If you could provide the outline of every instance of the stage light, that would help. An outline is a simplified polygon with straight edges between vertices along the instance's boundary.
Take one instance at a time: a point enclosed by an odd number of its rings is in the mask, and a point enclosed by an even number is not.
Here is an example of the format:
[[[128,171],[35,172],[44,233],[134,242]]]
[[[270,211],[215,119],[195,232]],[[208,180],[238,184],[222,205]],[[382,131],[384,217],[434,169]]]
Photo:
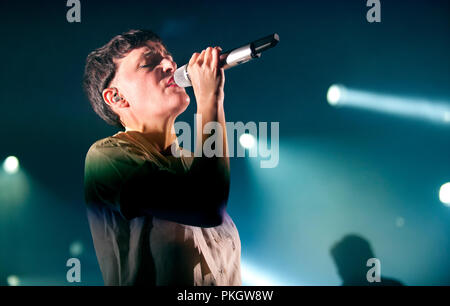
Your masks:
[[[10,174],[16,173],[19,169],[19,163],[18,159],[14,156],[10,156],[6,158],[3,163],[3,167],[4,171]]]
[[[445,205],[450,207],[450,182],[444,184],[440,187],[439,196],[440,201]]]
[[[20,284],[20,280],[17,276],[13,275],[11,275],[7,277],[7,284],[10,286],[19,286]]]
[[[333,106],[361,108],[381,112],[429,120],[440,123],[450,124],[450,101],[441,101],[418,98],[396,96],[383,94],[360,90],[353,89],[340,85],[334,84],[328,89],[327,96],[328,103]]]
[[[83,244],[79,241],[75,241],[71,243],[69,248],[69,252],[71,256],[76,257],[82,254],[84,249],[83,246]]]
[[[239,141],[242,147],[247,148],[245,149],[250,149],[254,147],[256,142],[254,136],[250,134],[246,133],[245,133],[240,136]]]
[[[450,122],[450,111],[446,111],[444,115],[444,121],[446,122]]]
[[[330,105],[337,105],[339,102],[341,98],[343,90],[343,86],[339,85],[333,85],[329,87],[327,94],[327,99]]]
[[[254,266],[250,264],[245,261],[241,260],[241,268],[242,282],[244,286],[269,286],[282,285],[276,281],[271,277],[262,271],[261,271]]]

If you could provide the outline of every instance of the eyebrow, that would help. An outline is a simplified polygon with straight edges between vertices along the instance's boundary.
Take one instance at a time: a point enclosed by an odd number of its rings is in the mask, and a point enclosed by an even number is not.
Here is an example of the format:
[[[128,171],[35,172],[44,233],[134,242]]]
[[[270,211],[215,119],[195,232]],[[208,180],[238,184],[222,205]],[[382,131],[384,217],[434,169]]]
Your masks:
[[[151,55],[159,54],[163,54],[167,56],[171,56],[173,58],[172,54],[168,51],[164,49],[165,50],[159,50],[151,48],[148,52],[146,52],[141,56],[141,60],[143,58],[145,58]]]

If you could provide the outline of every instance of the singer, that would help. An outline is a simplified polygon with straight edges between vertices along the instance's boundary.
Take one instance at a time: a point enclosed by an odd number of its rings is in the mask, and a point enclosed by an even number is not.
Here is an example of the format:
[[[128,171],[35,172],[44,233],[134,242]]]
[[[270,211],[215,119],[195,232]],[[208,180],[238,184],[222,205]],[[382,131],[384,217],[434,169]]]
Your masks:
[[[87,207],[87,214],[95,249],[105,285],[241,285],[240,264],[241,246],[237,228],[226,211],[230,180],[228,153],[223,157],[184,157],[176,157],[171,154],[171,145],[181,151],[174,130],[174,121],[188,106],[191,101],[184,88],[176,86],[173,76],[177,66],[161,39],[150,30],[132,30],[115,37],[105,45],[89,54],[86,62],[83,85],[93,109],[107,123],[119,127],[121,131],[109,137],[97,141],[89,148],[85,163],[85,196]],[[198,53],[194,53],[189,61],[188,69],[196,100],[198,119],[196,123],[198,133],[196,146],[202,146],[207,137],[202,134],[203,126],[209,122],[220,124],[225,132],[224,95],[224,70],[219,65],[220,47],[208,48]],[[227,153],[226,131],[218,141]]]

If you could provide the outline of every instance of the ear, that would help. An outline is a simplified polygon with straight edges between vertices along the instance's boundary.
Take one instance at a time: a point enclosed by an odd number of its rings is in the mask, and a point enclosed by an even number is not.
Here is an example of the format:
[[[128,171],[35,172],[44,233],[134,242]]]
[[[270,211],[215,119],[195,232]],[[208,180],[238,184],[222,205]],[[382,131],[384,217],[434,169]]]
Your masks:
[[[111,87],[103,90],[102,95],[103,99],[107,105],[108,104],[111,108],[119,108],[128,107],[129,105],[127,101],[123,98],[115,87]]]

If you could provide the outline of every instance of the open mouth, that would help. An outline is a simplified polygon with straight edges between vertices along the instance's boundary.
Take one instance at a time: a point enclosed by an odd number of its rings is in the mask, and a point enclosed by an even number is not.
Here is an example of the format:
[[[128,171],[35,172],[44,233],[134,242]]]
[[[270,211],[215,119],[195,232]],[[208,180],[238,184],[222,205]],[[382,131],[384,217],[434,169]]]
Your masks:
[[[177,87],[179,86],[175,83],[174,78],[175,77],[171,76],[168,81],[167,83],[167,87]]]

